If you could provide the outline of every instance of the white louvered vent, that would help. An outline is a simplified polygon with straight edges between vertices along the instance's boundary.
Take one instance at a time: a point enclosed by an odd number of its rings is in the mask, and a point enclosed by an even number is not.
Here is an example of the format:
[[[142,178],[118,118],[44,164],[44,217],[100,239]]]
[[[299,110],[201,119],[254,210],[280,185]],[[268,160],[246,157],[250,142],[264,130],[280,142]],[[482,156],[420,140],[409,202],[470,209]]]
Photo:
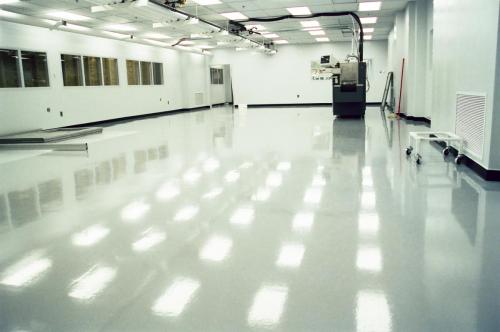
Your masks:
[[[465,142],[465,150],[482,159],[483,154],[485,127],[486,105],[486,96],[485,94],[457,92],[456,109],[456,134],[464,138]]]
[[[195,94],[195,104],[198,105],[203,105],[204,101],[204,93],[200,92],[196,93]]]

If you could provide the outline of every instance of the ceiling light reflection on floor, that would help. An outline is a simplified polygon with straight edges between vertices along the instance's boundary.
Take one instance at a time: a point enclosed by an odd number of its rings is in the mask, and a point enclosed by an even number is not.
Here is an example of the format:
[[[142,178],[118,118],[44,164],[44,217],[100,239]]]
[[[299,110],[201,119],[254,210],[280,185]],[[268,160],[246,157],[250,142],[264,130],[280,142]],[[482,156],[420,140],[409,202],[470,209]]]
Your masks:
[[[270,328],[280,323],[281,318],[288,295],[288,287],[276,285],[267,285],[269,286],[264,286],[259,289],[255,296],[251,307],[249,311],[247,321],[250,326],[258,326]]]
[[[358,217],[358,231],[361,236],[370,237],[374,237],[378,235],[380,225],[379,218],[378,214],[374,213],[360,213]]]
[[[257,189],[257,191],[253,194],[251,199],[254,201],[259,201],[261,202],[266,201],[270,198],[271,192],[271,190],[270,189],[266,187],[262,187],[262,188]]]
[[[185,309],[187,305],[191,302],[200,286],[200,282],[196,280],[188,278],[176,278],[173,282],[167,289],[160,298],[159,297],[151,308],[154,314],[169,317],[175,317],[180,315]]]
[[[203,199],[209,199],[207,200],[213,199],[220,195],[223,191],[223,189],[219,187],[218,187],[211,190],[203,195]]]
[[[122,209],[121,216],[123,220],[130,221],[136,221],[143,217],[150,209],[150,205],[146,203],[141,200],[138,200],[130,203]]]
[[[252,162],[248,162],[248,161],[243,163],[238,167],[241,169],[247,169],[253,166],[253,163]]]
[[[200,179],[201,175],[202,174],[194,169],[191,169],[184,173],[183,178],[186,182],[191,183],[191,184],[196,182]]]
[[[180,209],[176,214],[174,218],[175,221],[179,221],[180,222],[189,220],[196,216],[199,210],[198,206],[193,205],[189,205]]]
[[[80,277],[74,281],[68,294],[69,297],[85,301],[90,301],[96,298],[112,281],[116,275],[116,269],[110,267],[104,266],[95,266]]]
[[[243,225],[247,225],[253,222],[255,212],[253,208],[251,207],[239,207],[233,214],[230,219],[231,224]]]
[[[180,194],[180,190],[179,187],[173,184],[169,183],[167,183],[162,186],[156,193],[156,198],[161,201],[168,201],[174,198]]]
[[[233,170],[234,171],[229,171],[224,177],[226,182],[231,183],[235,182],[239,179],[240,175],[241,174],[237,171]]]
[[[310,204],[319,204],[321,200],[322,196],[322,189],[317,187],[312,187],[307,189],[304,195],[304,202]]]
[[[318,174],[316,174],[313,178],[312,182],[312,186],[324,186],[326,185],[326,181],[322,175]]]
[[[281,186],[282,182],[282,174],[278,172],[270,172],[266,179],[266,185],[270,187],[277,187]]]
[[[29,255],[5,270],[1,275],[0,284],[13,287],[26,287],[34,283],[42,277],[52,266],[52,260],[42,256],[41,252],[36,252]]]
[[[356,332],[363,332],[370,331],[377,332],[388,332],[392,331],[391,313],[386,296],[382,291],[370,290],[360,290],[357,295],[356,316]]]
[[[312,228],[314,221],[314,213],[310,212],[299,212],[294,216],[292,224],[293,230],[298,231],[308,231]]]
[[[208,261],[219,262],[224,260],[228,255],[231,249],[233,243],[231,239],[226,237],[220,236],[212,236],[205,244],[200,251],[199,255],[200,259]]]
[[[366,246],[362,246],[358,248],[357,254],[357,258],[356,263],[358,270],[367,272],[372,273],[379,273],[382,269],[382,257],[381,253],[380,248],[376,247]]]
[[[132,244],[132,249],[137,252],[142,252],[147,251],[151,249],[162,242],[166,239],[166,234],[163,232],[155,231],[151,229],[147,231],[145,231],[143,236]]]
[[[363,191],[361,195],[361,206],[362,210],[366,211],[370,211],[375,210],[376,204],[376,195],[374,191]]]
[[[276,264],[276,265],[282,267],[287,267],[296,268],[300,266],[304,255],[305,249],[305,245],[289,243],[282,245]]]
[[[101,225],[97,224],[89,227],[77,233],[72,236],[72,243],[76,246],[93,246],[107,236],[110,232],[109,228],[104,227]]]
[[[220,163],[217,159],[211,158],[210,158],[204,162],[203,167],[204,171],[207,172],[212,172],[216,170],[220,167]]]
[[[291,163],[289,162],[281,162],[278,164],[276,169],[279,171],[287,171],[291,169]]]

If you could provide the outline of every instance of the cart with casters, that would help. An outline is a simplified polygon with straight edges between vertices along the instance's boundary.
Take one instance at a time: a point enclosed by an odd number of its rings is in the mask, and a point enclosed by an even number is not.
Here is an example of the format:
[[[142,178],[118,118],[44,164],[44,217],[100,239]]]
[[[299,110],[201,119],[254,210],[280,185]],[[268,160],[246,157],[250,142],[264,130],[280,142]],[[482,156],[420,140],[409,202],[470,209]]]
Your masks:
[[[458,153],[457,157],[455,158],[455,162],[457,165],[463,162],[465,156],[463,152],[464,148],[464,140],[460,137],[453,133],[445,132],[409,132],[409,144],[405,151],[407,156],[409,157],[413,155],[413,158],[416,164],[420,165],[422,161],[421,147],[422,141],[433,142],[444,142],[446,145],[442,152],[443,156],[446,157],[451,153],[452,144],[456,145]]]

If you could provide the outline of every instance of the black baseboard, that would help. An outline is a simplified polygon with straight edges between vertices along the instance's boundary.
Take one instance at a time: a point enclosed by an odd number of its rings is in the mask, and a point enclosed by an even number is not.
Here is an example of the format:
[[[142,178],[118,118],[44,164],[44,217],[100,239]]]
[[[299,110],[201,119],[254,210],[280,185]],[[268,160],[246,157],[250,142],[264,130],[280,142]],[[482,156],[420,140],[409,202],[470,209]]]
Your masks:
[[[250,108],[267,108],[278,107],[276,108],[283,107],[332,107],[332,103],[285,103],[281,104],[248,104],[247,107]],[[382,104],[378,102],[373,102],[371,103],[366,103],[367,106],[379,106]],[[238,104],[234,107],[238,108]]]
[[[500,170],[489,170],[485,168],[472,159],[464,155],[464,160],[463,158],[462,164],[467,166],[483,179],[487,181],[500,181]],[[446,142],[433,142],[443,149],[446,147]],[[458,152],[454,147],[450,147],[451,152],[454,156],[458,156]]]
[[[64,128],[75,128],[85,126],[109,126],[126,122],[143,119],[159,117],[167,115],[173,115],[182,113],[203,111],[204,110],[210,109],[210,106],[199,106],[201,107],[187,108],[179,109],[159,112],[136,115],[123,117],[104,120],[99,121],[82,123],[68,126]],[[211,106],[219,106],[218,104]],[[220,104],[221,105],[225,104]]]
[[[429,125],[431,125],[431,119],[424,117],[420,117],[410,116],[403,113],[400,113],[399,115],[400,117],[405,119],[411,121],[423,122]]]

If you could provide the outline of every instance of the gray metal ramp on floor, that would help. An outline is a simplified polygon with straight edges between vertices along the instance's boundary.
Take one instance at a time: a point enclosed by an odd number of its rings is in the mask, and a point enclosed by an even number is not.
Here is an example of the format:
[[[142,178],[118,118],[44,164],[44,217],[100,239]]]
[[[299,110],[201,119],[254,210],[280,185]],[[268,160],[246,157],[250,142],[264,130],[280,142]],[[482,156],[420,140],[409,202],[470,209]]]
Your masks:
[[[80,128],[60,128],[44,130],[37,130],[15,134],[3,136],[0,137],[0,144],[11,144],[46,143],[52,143],[75,138],[89,135],[102,133],[103,129],[98,127],[84,127]]]

